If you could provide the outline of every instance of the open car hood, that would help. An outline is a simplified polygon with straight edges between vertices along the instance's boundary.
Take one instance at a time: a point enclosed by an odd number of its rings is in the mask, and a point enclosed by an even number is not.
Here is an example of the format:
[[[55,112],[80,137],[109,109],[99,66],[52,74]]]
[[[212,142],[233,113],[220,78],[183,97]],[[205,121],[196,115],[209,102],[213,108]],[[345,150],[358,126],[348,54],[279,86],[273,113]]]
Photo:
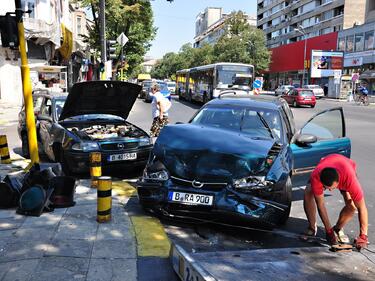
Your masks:
[[[90,81],[88,82],[82,82],[74,84],[70,91],[65,103],[59,119],[60,121],[73,116],[88,114],[109,114],[118,116],[127,119],[135,101],[142,88],[141,86],[132,83],[117,81]]]
[[[181,125],[169,125],[164,127],[154,146],[153,153],[167,168],[171,175],[185,179],[209,182],[230,182],[234,179],[242,178],[251,175],[258,175],[265,174],[268,170],[265,166],[265,160],[270,150],[274,143],[273,139],[253,139],[248,136],[235,132],[209,127],[203,127],[199,125],[187,124]]]

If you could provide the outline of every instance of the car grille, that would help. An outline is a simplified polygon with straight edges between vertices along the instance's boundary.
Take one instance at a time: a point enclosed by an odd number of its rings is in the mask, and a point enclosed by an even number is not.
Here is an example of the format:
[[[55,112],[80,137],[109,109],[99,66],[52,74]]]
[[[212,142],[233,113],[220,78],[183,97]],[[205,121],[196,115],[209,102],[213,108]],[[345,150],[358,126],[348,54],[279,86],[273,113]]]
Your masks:
[[[180,186],[192,187],[198,189],[208,190],[213,191],[219,191],[223,189],[227,184],[228,183],[220,183],[208,182],[204,182],[192,181],[175,177],[171,176],[172,182],[177,185]]]
[[[123,143],[110,143],[100,144],[100,148],[104,151],[118,151],[122,150],[127,149],[137,148],[138,144],[137,142],[125,142]]]

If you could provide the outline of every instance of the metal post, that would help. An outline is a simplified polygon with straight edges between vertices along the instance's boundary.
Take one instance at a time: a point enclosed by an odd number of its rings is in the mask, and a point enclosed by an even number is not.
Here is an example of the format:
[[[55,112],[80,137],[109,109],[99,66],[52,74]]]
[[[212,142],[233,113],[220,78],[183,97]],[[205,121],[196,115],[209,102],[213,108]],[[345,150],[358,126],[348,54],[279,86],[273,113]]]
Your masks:
[[[111,177],[110,177],[103,176],[98,178],[97,199],[97,222],[101,223],[110,221],[111,219],[112,195],[112,181]]]
[[[121,76],[120,81],[123,81],[123,67],[124,69],[123,62],[123,50],[124,46],[121,46],[121,65],[120,74]]]
[[[100,22],[100,34],[101,52],[101,61],[104,63],[106,60],[106,43],[105,28],[106,30],[105,23],[105,0],[100,0],[100,8],[99,12],[100,16],[99,18]]]
[[[306,59],[306,55],[307,41],[307,36],[305,32],[304,37],[305,38],[304,42],[305,40],[304,45],[304,55],[303,64],[304,68],[303,73],[303,79],[302,84],[306,83],[305,82],[305,72],[306,68],[305,63]]]
[[[19,44],[19,48],[21,60],[21,68],[23,87],[23,92],[25,107],[26,118],[26,122],[28,137],[28,142],[31,161],[31,164],[38,164],[39,162],[38,147],[35,120],[33,103],[32,94],[32,86],[30,76],[30,70],[28,64],[26,49],[26,42],[25,38],[24,27],[22,18],[23,14],[21,3],[21,0],[15,0],[16,16],[18,28]]]
[[[89,156],[90,165],[91,185],[92,188],[97,188],[98,186],[98,178],[102,175],[101,164],[101,153],[99,152],[91,152]]]
[[[5,164],[10,164],[11,162],[7,140],[7,139],[6,135],[0,135],[0,163]]]

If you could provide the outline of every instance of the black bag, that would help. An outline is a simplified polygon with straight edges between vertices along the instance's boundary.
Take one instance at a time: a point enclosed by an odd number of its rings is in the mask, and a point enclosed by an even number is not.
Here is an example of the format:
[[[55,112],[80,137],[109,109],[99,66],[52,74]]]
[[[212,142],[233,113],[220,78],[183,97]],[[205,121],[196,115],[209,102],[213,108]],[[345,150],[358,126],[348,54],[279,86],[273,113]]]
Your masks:
[[[74,177],[64,176],[55,176],[57,177],[52,178],[50,182],[50,187],[53,188],[53,192],[51,197],[51,201],[53,205],[54,208],[63,208],[70,207],[75,205],[74,199],[75,187],[75,183],[76,181]]]
[[[17,175],[7,175],[1,183],[0,181],[0,208],[9,208],[14,207],[18,205],[18,201],[20,197],[22,184],[20,177]]]

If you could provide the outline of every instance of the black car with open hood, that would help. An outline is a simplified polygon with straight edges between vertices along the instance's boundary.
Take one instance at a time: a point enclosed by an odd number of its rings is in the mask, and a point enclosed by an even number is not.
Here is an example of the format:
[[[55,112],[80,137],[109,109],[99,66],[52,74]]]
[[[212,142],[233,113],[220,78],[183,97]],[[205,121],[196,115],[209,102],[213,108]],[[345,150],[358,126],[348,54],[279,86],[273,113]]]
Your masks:
[[[292,202],[292,176],[306,182],[309,173],[322,157],[331,153],[340,153],[350,157],[350,141],[346,136],[342,108],[337,108],[320,113],[313,118],[299,131],[295,131],[293,115],[287,103],[278,97],[250,97],[230,98],[222,97],[205,104],[187,124],[168,125],[164,127],[154,146],[143,174],[137,183],[139,201],[146,208],[174,218],[187,218],[202,221],[222,222],[234,224],[254,222],[259,225],[272,226],[283,223],[288,219]]]
[[[102,168],[107,169],[126,169],[142,169],[146,164],[152,145],[149,135],[137,126],[126,121],[140,91],[141,87],[135,84],[117,81],[91,81],[78,83],[73,86],[67,97],[52,97],[44,101],[38,118],[40,123],[39,132],[42,147],[44,151],[51,160],[61,162],[65,171],[69,173],[89,172],[89,154],[95,151],[102,152]]]

